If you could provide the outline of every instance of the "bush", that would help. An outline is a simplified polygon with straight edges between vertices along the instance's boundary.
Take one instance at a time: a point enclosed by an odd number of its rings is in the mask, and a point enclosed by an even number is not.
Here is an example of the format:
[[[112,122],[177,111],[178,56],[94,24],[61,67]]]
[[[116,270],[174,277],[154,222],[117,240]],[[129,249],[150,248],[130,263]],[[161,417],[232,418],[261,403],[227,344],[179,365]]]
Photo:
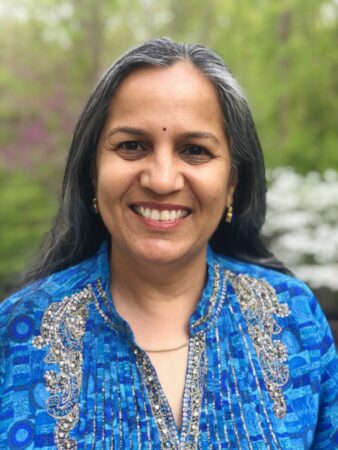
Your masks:
[[[262,231],[267,238],[271,250],[298,276],[310,284],[312,288],[325,287],[338,291],[338,174],[335,170],[328,170],[322,175],[313,171],[302,177],[290,168],[279,168],[268,172],[269,189],[268,194],[268,210],[266,223]]]
[[[1,237],[0,244],[0,298],[3,298],[9,288],[17,282],[18,275],[25,267],[27,263],[36,250],[44,234],[49,228],[51,219],[55,212],[57,203],[57,197],[55,192],[49,186],[47,181],[36,176],[29,175],[23,172],[7,173],[4,171],[0,171],[0,187],[2,195],[0,210],[1,208],[0,233]]]

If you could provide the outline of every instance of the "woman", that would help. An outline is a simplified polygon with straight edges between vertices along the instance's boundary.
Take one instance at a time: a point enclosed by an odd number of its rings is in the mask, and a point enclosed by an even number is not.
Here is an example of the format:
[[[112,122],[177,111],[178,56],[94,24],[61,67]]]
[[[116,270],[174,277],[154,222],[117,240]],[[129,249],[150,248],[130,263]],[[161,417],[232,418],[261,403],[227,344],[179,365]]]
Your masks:
[[[220,58],[207,48],[197,45],[177,44],[168,39],[152,40],[121,57],[108,71],[94,91],[77,124],[65,174],[60,211],[35,264],[26,275],[26,287],[1,304],[1,367],[0,448],[115,449],[285,449],[334,448],[338,445],[337,356],[327,323],[312,293],[266,250],[259,235],[265,214],[265,178],[261,149],[243,92]]]

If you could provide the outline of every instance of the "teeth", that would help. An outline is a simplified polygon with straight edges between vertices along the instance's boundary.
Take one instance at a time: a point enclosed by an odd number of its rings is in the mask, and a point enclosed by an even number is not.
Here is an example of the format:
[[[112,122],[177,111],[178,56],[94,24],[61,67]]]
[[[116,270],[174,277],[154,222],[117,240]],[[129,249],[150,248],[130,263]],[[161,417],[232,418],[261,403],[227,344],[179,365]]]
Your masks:
[[[176,212],[177,211],[173,210],[171,212],[170,210],[169,216],[169,220],[171,220],[171,221],[176,219]]]
[[[153,220],[158,220],[156,221],[160,220],[160,211],[158,210],[153,209],[152,211],[151,209],[150,219]]]
[[[170,212],[167,210],[163,210],[162,212],[161,210],[160,219],[162,221],[169,221],[170,217]]]
[[[159,210],[155,209],[145,208],[141,206],[137,207],[139,206],[135,207],[135,211],[140,215],[148,219],[149,219],[157,221],[172,221],[177,220],[177,219],[186,217],[188,215],[188,211],[184,209],[178,210]]]

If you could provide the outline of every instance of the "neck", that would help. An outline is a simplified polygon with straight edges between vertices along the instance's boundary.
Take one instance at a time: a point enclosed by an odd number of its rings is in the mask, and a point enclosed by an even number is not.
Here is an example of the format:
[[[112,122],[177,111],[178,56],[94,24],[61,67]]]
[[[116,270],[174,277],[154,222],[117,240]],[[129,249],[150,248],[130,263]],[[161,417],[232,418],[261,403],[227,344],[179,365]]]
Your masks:
[[[147,345],[153,347],[154,337],[155,335],[158,343],[163,342],[166,347],[180,345],[188,339],[188,322],[199,300],[205,283],[206,273],[206,249],[200,254],[188,261],[172,264],[161,265],[141,263],[129,258],[112,246],[111,259],[111,289],[115,306],[118,312],[130,325],[133,330],[140,345]]]

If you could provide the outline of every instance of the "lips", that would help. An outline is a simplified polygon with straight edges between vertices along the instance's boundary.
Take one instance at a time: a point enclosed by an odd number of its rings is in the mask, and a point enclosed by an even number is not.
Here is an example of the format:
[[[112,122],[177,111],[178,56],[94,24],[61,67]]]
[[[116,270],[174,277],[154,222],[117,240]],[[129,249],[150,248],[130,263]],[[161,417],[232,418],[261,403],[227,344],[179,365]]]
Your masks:
[[[173,222],[183,218],[189,215],[191,211],[187,208],[175,206],[171,206],[162,205],[156,208],[152,206],[131,205],[131,208],[135,213],[144,218],[150,220],[160,222]]]

